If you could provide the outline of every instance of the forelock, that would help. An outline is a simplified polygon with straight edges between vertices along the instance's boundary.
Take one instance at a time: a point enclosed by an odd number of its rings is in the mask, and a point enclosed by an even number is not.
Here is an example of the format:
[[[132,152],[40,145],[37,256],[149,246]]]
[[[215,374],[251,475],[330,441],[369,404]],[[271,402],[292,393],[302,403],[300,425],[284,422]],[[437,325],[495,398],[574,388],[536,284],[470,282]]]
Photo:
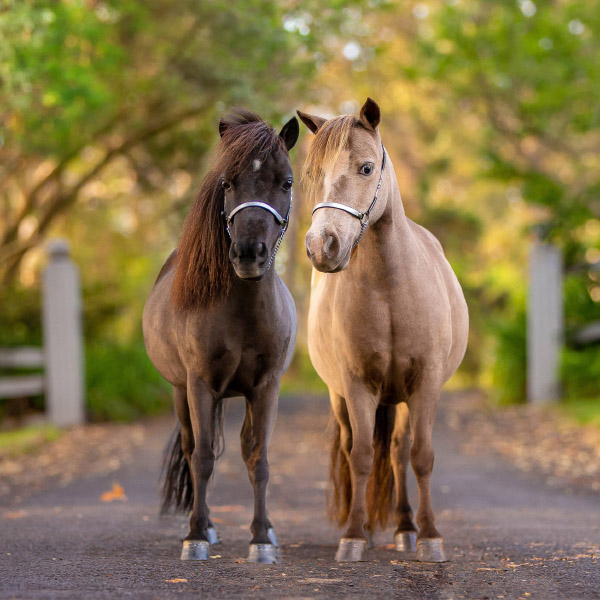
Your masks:
[[[338,160],[341,154],[348,145],[351,132],[358,120],[352,115],[342,115],[326,121],[316,133],[309,150],[305,163],[302,176],[309,196],[313,195],[316,191],[320,182],[326,173],[332,169]]]
[[[224,132],[213,159],[215,167],[229,176],[234,177],[247,170],[252,170],[258,160],[262,165],[266,158],[276,150],[280,149],[287,153],[282,140],[274,128],[258,117],[254,120],[255,115],[247,111],[241,119],[239,113],[227,116],[228,127]]]

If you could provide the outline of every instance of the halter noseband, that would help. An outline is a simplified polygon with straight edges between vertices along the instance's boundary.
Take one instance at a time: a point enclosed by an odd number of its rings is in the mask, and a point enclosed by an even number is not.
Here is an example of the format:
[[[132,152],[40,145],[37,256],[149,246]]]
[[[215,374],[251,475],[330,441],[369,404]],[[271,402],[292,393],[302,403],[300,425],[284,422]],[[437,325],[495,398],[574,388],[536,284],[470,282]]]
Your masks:
[[[383,157],[380,175],[374,197],[367,211],[361,212],[347,205],[335,202],[325,202],[317,204],[312,211],[313,216],[317,210],[324,208],[333,208],[342,210],[359,219],[361,223],[361,230],[359,236],[353,244],[352,249],[356,247],[364,234],[369,224],[370,214],[376,203],[378,198],[378,194],[382,184],[382,179],[386,163],[386,152],[382,142]]]
[[[224,205],[222,213],[226,222],[226,231],[231,240],[230,226],[233,221],[233,217],[242,210],[248,208],[260,208],[270,212],[281,227],[281,233],[271,255],[267,266],[265,272],[269,270],[273,263],[277,252],[281,244],[289,223],[289,218],[291,211],[293,194],[290,188],[290,203],[284,219],[275,208],[266,203],[256,201],[246,202],[241,204],[233,209],[228,216]]]

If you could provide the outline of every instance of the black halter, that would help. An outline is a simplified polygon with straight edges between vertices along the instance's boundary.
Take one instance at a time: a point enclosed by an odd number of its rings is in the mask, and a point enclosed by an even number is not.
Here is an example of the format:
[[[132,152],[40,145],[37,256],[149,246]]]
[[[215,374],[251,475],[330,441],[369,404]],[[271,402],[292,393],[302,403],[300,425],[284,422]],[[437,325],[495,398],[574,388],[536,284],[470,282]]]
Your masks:
[[[380,175],[374,197],[368,209],[364,212],[360,212],[353,208],[344,204],[333,202],[325,202],[317,204],[312,211],[312,215],[318,210],[324,208],[336,208],[344,211],[359,219],[361,223],[361,232],[351,248],[356,247],[364,234],[369,224],[370,215],[378,199],[378,194],[382,184],[382,179],[386,163],[386,152],[382,142],[383,157]]]
[[[230,226],[233,221],[233,217],[242,210],[248,208],[260,208],[266,210],[272,214],[277,222],[281,227],[281,233],[271,255],[267,266],[265,272],[269,270],[273,263],[277,252],[282,242],[285,233],[288,227],[292,204],[293,194],[290,188],[290,201],[285,218],[281,216],[277,210],[268,204],[262,202],[254,201],[243,203],[233,209],[228,216],[224,205],[222,213],[226,222],[226,231],[231,240]]]

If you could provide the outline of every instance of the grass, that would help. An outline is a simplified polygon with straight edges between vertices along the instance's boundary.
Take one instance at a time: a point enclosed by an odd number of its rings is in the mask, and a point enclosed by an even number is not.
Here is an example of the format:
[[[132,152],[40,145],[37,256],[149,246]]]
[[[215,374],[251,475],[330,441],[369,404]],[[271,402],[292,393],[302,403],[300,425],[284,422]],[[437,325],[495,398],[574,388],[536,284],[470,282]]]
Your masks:
[[[61,435],[61,431],[54,426],[47,424],[39,424],[4,432],[0,432],[0,455],[15,456],[31,452],[43,444],[57,440]]]
[[[568,398],[560,405],[562,410],[569,416],[581,424],[588,425],[592,425],[600,427],[600,398]]]

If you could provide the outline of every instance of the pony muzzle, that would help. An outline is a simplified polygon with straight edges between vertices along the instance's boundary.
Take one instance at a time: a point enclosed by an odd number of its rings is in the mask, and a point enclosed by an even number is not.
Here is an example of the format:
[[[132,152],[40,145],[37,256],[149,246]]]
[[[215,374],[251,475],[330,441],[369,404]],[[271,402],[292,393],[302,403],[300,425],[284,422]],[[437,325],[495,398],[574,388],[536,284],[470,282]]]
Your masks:
[[[333,229],[325,226],[319,233],[313,233],[310,228],[306,236],[306,249],[308,257],[316,270],[324,272],[335,272],[344,268],[347,256],[343,251],[341,242],[339,237]]]
[[[265,243],[257,241],[244,242],[232,242],[230,249],[229,256],[236,273],[241,279],[259,279],[264,275],[268,262],[269,256],[269,252]]]

